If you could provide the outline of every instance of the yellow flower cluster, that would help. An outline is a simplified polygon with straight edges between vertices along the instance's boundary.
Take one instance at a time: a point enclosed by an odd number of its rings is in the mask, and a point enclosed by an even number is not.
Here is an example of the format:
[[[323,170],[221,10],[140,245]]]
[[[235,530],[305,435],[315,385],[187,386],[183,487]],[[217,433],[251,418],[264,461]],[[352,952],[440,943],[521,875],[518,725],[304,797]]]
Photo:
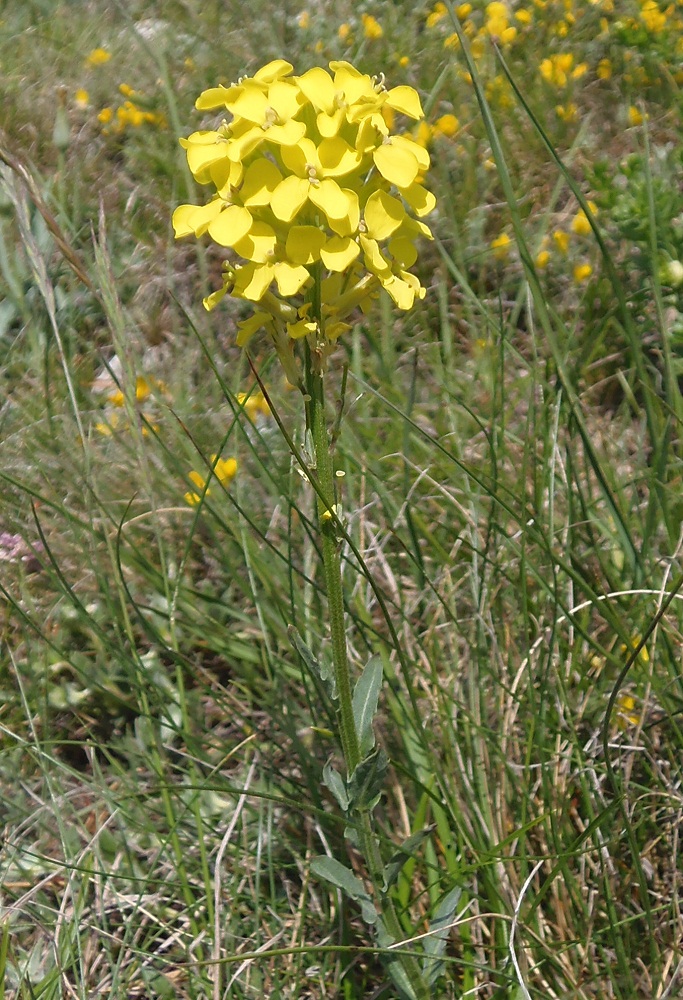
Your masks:
[[[541,75],[546,82],[558,88],[564,88],[570,80],[577,80],[587,72],[588,66],[585,62],[574,66],[574,57],[572,53],[558,53],[542,60],[539,69]]]
[[[237,470],[237,462],[233,457],[225,460],[214,454],[211,458],[211,473],[218,481],[222,487],[226,488],[234,477]],[[199,492],[186,492],[183,497],[190,506],[197,506],[203,498],[211,493],[211,488],[206,486],[207,481],[198,471],[192,470],[187,476]]]
[[[104,414],[104,419],[95,424],[95,430],[100,434],[108,437],[113,436],[115,432],[128,429],[128,422],[121,412],[125,405],[125,396],[122,388],[117,388],[106,396],[107,407]],[[135,403],[139,405],[148,401],[153,394],[163,394],[167,391],[164,383],[152,376],[137,376],[135,387]],[[146,411],[140,406],[139,413],[143,423],[142,430],[143,437],[149,434],[149,426],[155,433],[159,428],[150,412]]]
[[[195,103],[200,111],[227,110],[233,117],[214,130],[199,131],[182,140],[192,174],[199,183],[214,186],[215,194],[205,206],[179,205],[172,218],[176,237],[208,235],[221,246],[231,249],[244,262],[225,265],[223,287],[204,302],[210,310],[227,292],[259,304],[259,311],[241,326],[238,343],[244,345],[257,329],[265,328],[276,342],[320,333],[308,316],[310,300],[297,307],[287,301],[321,283],[326,338],[334,340],[346,327],[343,321],[357,305],[363,306],[381,285],[401,309],[408,309],[425,294],[417,277],[408,270],[418,257],[414,238],[432,234],[421,218],[433,210],[436,198],[421,183],[430,161],[428,152],[409,136],[391,134],[382,111],[389,109],[416,120],[424,116],[417,93],[406,85],[387,90],[382,79],[371,78],[344,61],[329,63],[330,72],[318,67],[294,77],[292,64],[278,59],[234,85],[206,90]],[[280,297],[270,290],[274,282]]]
[[[127,99],[115,110],[110,107],[103,108],[97,116],[105,134],[121,134],[128,128],[139,128],[146,124],[153,125],[163,129],[167,126],[166,117],[162,114],[141,109],[134,101]],[[133,93],[131,89],[122,84],[121,89],[124,94]]]

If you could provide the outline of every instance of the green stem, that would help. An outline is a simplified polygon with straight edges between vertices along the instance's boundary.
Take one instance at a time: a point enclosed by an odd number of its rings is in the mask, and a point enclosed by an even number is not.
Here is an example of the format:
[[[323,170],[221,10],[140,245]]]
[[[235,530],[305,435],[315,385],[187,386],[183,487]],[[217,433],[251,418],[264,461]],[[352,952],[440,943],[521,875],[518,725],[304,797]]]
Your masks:
[[[320,492],[316,501],[321,535],[324,573],[328,605],[334,671],[339,703],[339,723],[340,737],[348,778],[361,761],[360,745],[353,712],[351,682],[346,640],[340,549],[333,512],[335,501],[335,481],[329,434],[325,417],[324,375],[320,357],[306,344],[305,358],[306,406],[307,427],[311,435],[315,457],[316,475]],[[361,849],[386,929],[396,942],[405,935],[392,900],[383,890],[383,861],[379,844],[374,832],[370,812],[364,811],[358,818],[358,832]],[[417,1000],[426,1000],[430,995],[417,958],[396,952],[396,961],[400,963]],[[321,340],[324,335],[320,282],[318,274],[312,298],[312,313],[318,324]]]

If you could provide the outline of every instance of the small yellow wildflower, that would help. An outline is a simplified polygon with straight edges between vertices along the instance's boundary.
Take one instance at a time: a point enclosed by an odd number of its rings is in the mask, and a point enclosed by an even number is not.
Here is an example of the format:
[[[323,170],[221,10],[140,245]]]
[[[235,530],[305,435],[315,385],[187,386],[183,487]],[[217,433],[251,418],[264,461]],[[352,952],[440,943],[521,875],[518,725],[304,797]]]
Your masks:
[[[570,102],[565,105],[558,105],[554,108],[558,118],[566,123],[570,123],[575,122],[578,116],[578,107],[574,102]]]
[[[437,2],[432,10],[426,19],[426,26],[430,28],[435,26],[439,21],[446,17],[448,12],[444,2]]]
[[[604,80],[610,79],[612,75],[612,65],[610,59],[604,58],[599,61],[596,72],[599,79]]]
[[[398,63],[402,68],[406,68],[410,63],[410,61],[409,57],[404,55],[399,58]]]
[[[456,8],[456,14],[460,20],[465,20],[472,12],[473,8],[471,3],[467,2],[460,5]]]
[[[88,91],[82,88],[80,88],[75,91],[74,98],[74,103],[77,108],[84,109],[88,107],[89,101],[89,96]]]
[[[583,283],[589,279],[593,272],[592,266],[588,263],[574,265],[573,274],[574,283],[579,284]]]
[[[638,725],[640,721],[640,717],[636,712],[637,703],[635,698],[631,695],[622,691],[617,698],[617,722],[620,729],[625,730],[629,725],[634,726]]]
[[[490,242],[490,246],[496,259],[501,261],[506,259],[509,255],[511,243],[511,239],[507,233],[503,233]]]
[[[631,105],[628,110],[628,119],[630,127],[636,127],[642,124],[644,120],[644,117],[642,113],[635,105]]]
[[[444,114],[436,120],[433,131],[435,135],[442,135],[449,138],[454,136],[458,131],[460,126],[457,117],[452,114]]]
[[[135,397],[137,402],[143,402],[150,396],[154,388],[160,391],[165,389],[164,383],[153,377],[138,376],[136,379],[136,386]],[[123,407],[125,402],[125,397],[122,390],[118,389],[108,397],[108,401],[116,407]]]
[[[252,421],[260,416],[271,417],[271,410],[262,391],[258,390],[250,393],[242,392],[237,394],[237,402],[241,406],[248,417]]]
[[[126,84],[123,83],[118,86],[119,91],[124,97],[128,98],[132,97],[136,93],[133,88]]]
[[[100,66],[108,62],[111,58],[111,53],[103,48],[99,47],[92,50],[87,56],[85,61],[87,66],[94,67]]]
[[[524,26],[529,25],[532,21],[532,13],[525,9],[521,9],[516,11],[514,16],[517,21]]]
[[[507,6],[498,0],[493,1],[486,6],[486,21],[483,30],[490,36],[498,40],[501,45],[509,45],[515,38],[517,34],[517,29],[509,24],[509,18]]]
[[[100,123],[104,125],[108,124],[112,121],[113,117],[113,111],[111,107],[104,107],[98,114],[97,118]]]
[[[220,459],[215,454],[211,456],[211,472],[223,487],[227,487],[237,471],[237,462],[234,458]],[[206,485],[207,480],[193,469],[187,476],[199,492],[188,492],[184,494],[185,501],[191,506],[197,506],[201,501],[203,496],[208,496],[211,491]]]
[[[365,37],[370,40],[375,40],[380,39],[383,35],[383,30],[380,24],[371,14],[363,13],[361,17]]]
[[[460,41],[458,36],[456,33],[452,33],[445,38],[443,43],[445,48],[450,49],[456,49],[460,46]]]
[[[351,26],[347,23],[342,23],[339,27],[337,33],[339,38],[342,42],[346,42],[349,38],[351,31]]]
[[[569,236],[564,230],[555,230],[552,235],[554,243],[561,254],[566,255],[569,245]]]
[[[573,218],[571,224],[571,230],[576,234],[582,236],[590,235],[591,230],[591,226],[582,208],[580,209]]]
[[[305,11],[300,12],[297,18],[298,27],[305,31],[310,25],[310,14],[307,10],[303,10]]]
[[[424,148],[427,148],[431,142],[434,134],[434,130],[427,122],[423,120],[418,125],[414,133],[414,138],[417,143]]]
[[[545,269],[548,264],[550,259],[550,255],[549,251],[544,249],[539,252],[536,257],[535,264],[538,269]]]
[[[650,32],[655,33],[660,33],[666,28],[667,22],[667,12],[662,11],[654,0],[647,0],[642,5],[640,16],[642,21]]]

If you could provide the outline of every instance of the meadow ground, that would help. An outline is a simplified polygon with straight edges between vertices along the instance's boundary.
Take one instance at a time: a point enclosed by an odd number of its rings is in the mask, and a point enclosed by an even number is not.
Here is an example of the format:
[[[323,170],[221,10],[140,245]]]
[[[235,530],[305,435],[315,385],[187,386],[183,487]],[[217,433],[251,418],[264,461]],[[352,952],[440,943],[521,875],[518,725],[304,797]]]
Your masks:
[[[214,0],[21,0],[0,10],[0,820],[0,998],[386,998],[421,995],[401,978],[412,962],[438,998],[672,998],[683,994],[681,887],[682,754],[683,158],[683,2],[677,0],[527,0],[505,3],[227,3]],[[236,346],[237,324],[252,315],[248,301],[229,297],[208,313],[201,298],[219,287],[225,250],[207,238],[175,241],[170,219],[177,204],[204,202],[177,138],[216,124],[216,113],[194,109],[200,91],[239,79],[282,57],[299,72],[339,59],[419,93],[426,118],[391,122],[431,154],[424,182],[438,200],[413,270],[428,291],[408,312],[384,295],[353,317],[330,359],[328,413],[346,535],[340,542],[347,646],[354,680],[369,661],[383,679],[373,731],[388,756],[372,818],[346,810],[336,703],[330,696],[331,644],[315,495],[297,457],[312,461],[301,395],[289,386],[266,335]],[[373,870],[359,832],[366,818],[385,868]],[[401,934],[378,933],[390,908]]]

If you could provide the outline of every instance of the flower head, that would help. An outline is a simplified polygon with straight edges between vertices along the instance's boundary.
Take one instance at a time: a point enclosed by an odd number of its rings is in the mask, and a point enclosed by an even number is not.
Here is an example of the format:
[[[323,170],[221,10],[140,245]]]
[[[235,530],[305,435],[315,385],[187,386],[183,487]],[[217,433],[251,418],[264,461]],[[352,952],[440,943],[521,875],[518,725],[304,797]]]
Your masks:
[[[387,89],[382,78],[372,78],[345,61],[330,62],[329,71],[317,66],[296,77],[290,63],[277,59],[233,85],[205,90],[196,102],[200,110],[224,109],[232,116],[213,130],[199,131],[182,140],[194,179],[215,189],[212,199],[204,206],[180,205],[172,215],[176,237],[206,234],[241,260],[225,264],[223,288],[204,300],[210,310],[226,293],[258,303],[258,312],[242,326],[238,342],[244,343],[261,327],[273,337],[279,354],[289,340],[309,335],[334,340],[347,313],[384,288],[400,308],[408,309],[426,293],[409,269],[416,259],[415,238],[432,234],[421,218],[434,208],[435,198],[423,185],[423,177],[431,162],[426,149],[406,135],[392,134],[386,120],[399,113],[417,121],[424,116],[417,93],[407,85]],[[305,310],[314,284],[341,275],[333,285],[338,302],[324,299],[330,323],[321,332]],[[340,303],[354,302],[350,309]]]

